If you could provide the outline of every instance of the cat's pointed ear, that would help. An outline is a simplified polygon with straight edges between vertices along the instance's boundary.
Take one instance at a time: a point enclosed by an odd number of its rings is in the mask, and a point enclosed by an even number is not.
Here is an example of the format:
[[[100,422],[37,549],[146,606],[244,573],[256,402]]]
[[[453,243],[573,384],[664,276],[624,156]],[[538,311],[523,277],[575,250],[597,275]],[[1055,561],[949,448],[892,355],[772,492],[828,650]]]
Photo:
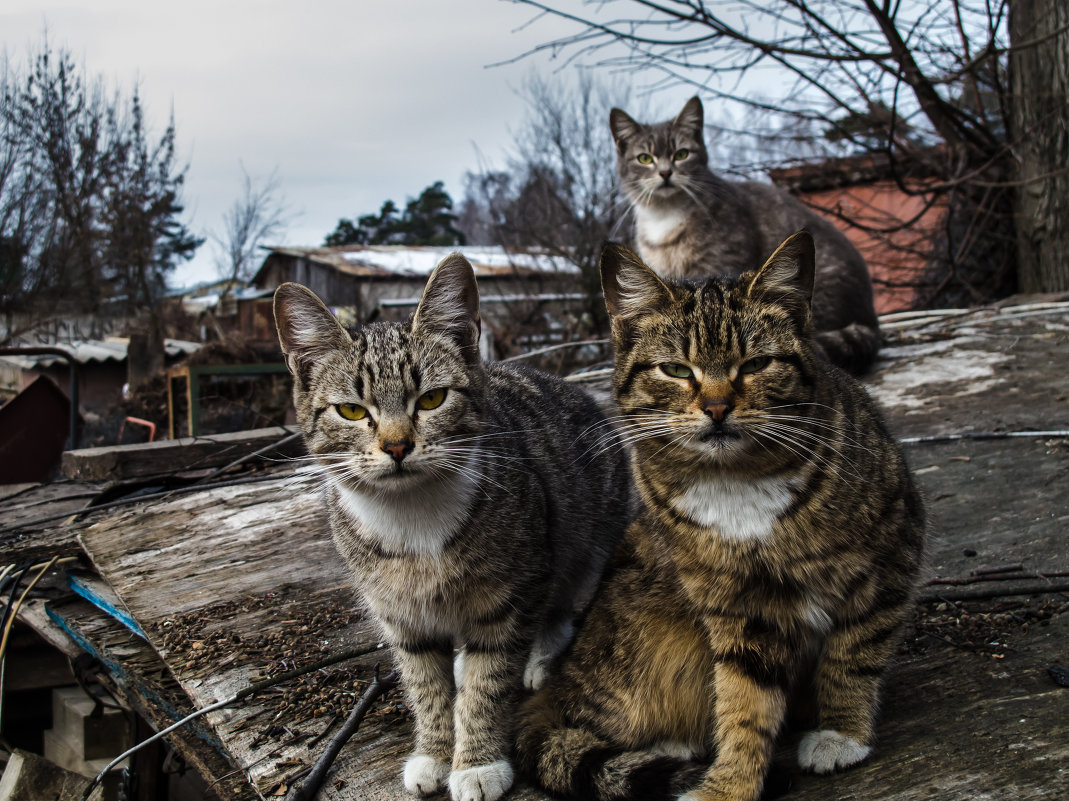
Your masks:
[[[704,114],[702,102],[698,96],[693,96],[685,105],[673,123],[674,127],[689,131],[698,141],[703,139]]]
[[[807,305],[811,304],[815,274],[815,250],[813,238],[807,230],[801,230],[786,239],[769,258],[752,279],[747,293],[751,295],[758,291],[799,294],[804,298]]]
[[[603,248],[600,265],[602,286],[608,313],[614,322],[659,309],[672,300],[672,290],[634,253],[621,245],[609,244]]]
[[[626,147],[626,143],[641,131],[642,126],[620,108],[613,108],[610,112],[609,120],[611,132],[618,149],[621,153]]]
[[[479,307],[479,291],[472,266],[461,254],[454,253],[442,260],[431,273],[412,321],[412,330],[441,335],[450,338],[460,346],[469,362],[479,361],[478,345],[481,327]]]
[[[274,317],[281,347],[290,371],[295,375],[303,372],[306,367],[327,353],[341,349],[348,349],[352,344],[352,339],[331,312],[311,290],[297,283],[284,283],[275,290],[273,305]]]

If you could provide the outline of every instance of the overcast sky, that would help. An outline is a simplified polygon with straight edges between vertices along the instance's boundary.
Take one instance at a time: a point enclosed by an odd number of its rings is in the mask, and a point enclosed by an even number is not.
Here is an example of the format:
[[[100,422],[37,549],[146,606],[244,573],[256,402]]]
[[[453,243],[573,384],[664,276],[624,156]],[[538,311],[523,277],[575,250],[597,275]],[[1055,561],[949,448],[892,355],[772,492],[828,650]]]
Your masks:
[[[539,57],[502,67],[486,68],[569,30],[559,20],[542,18],[529,25],[532,9],[497,0],[190,0],[181,3],[150,0],[0,0],[0,37],[9,59],[20,66],[40,43],[46,25],[52,46],[69,50],[90,75],[99,75],[128,94],[136,80],[155,133],[161,133],[173,107],[181,156],[190,163],[184,195],[187,224],[200,235],[220,229],[224,212],[240,193],[242,163],[251,176],[262,179],[276,169],[289,206],[298,214],[287,230],[285,245],[318,245],[342,217],[374,212],[387,197],[401,205],[435,180],[443,180],[455,201],[460,202],[464,171],[478,167],[480,155],[498,165],[525,110],[515,90],[531,70],[551,71],[560,65]],[[172,283],[180,285],[215,277],[212,244],[208,241],[191,263],[180,267]]]

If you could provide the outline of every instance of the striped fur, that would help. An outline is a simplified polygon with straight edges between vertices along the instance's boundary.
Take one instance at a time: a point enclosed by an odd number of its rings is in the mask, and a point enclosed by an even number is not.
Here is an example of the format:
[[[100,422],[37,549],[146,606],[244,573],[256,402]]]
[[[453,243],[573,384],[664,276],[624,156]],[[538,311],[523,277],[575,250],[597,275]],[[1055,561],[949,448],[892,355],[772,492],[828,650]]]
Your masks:
[[[854,373],[862,373],[872,364],[881,343],[870,277],[863,257],[837,228],[787,193],[765,183],[725,181],[709,169],[703,129],[703,110],[699,98],[692,98],[674,121],[650,125],[638,124],[624,112],[614,108],[609,121],[617,147],[619,180],[632,205],[636,248],[645,262],[662,276],[673,278],[697,278],[713,275],[737,275],[765,259],[787,235],[803,227],[815,236],[818,262],[812,311],[818,349],[829,361]],[[685,152],[685,158],[672,157]]]
[[[627,250],[610,246],[603,255],[602,274],[617,353],[615,388],[644,506],[614,556],[597,596],[558,674],[523,707],[517,743],[519,765],[547,790],[564,797],[605,800],[673,798],[681,785],[689,786],[685,801],[752,801],[760,797],[792,692],[813,691],[818,722],[798,748],[801,767],[824,774],[863,760],[871,748],[879,685],[913,595],[925,541],[924,511],[901,454],[863,388],[847,374],[816,358],[811,344],[808,304],[813,272],[812,240],[803,232],[785,242],[759,272],[689,284],[665,282]],[[798,684],[812,672],[812,688]]]
[[[308,447],[320,464],[334,541],[351,569],[357,589],[393,647],[408,703],[415,715],[415,746],[402,775],[409,792],[423,796],[448,787],[454,801],[493,801],[510,788],[514,704],[523,683],[536,688],[572,633],[572,619],[588,605],[604,566],[626,525],[629,489],[626,459],[595,403],[581,391],[555,377],[514,366],[480,363],[476,347],[479,328],[477,288],[471,267],[461,256],[445,259],[433,273],[411,324],[373,323],[347,333],[309,290],[290,283],[278,288],[275,305],[280,337],[294,380],[294,401]],[[421,397],[431,406],[439,389],[447,391],[436,407],[421,408]]]

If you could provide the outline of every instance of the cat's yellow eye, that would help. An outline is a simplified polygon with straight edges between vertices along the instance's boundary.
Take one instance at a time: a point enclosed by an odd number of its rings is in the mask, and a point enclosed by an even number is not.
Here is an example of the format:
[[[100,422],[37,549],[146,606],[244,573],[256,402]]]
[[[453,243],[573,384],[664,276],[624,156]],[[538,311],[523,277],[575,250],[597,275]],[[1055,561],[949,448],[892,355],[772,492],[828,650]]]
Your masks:
[[[636,158],[639,163],[643,165],[648,165],[652,164],[654,160],[652,156],[648,153],[640,153]]]
[[[758,372],[768,366],[772,361],[771,357],[765,356],[761,356],[750,359],[742,364],[739,369],[741,374],[748,374]]]
[[[367,414],[367,410],[362,406],[356,404],[344,403],[342,404],[337,404],[335,408],[344,419],[352,421],[357,421],[365,418]]]
[[[674,378],[685,379],[690,379],[693,375],[693,371],[685,365],[678,363],[663,363],[658,366],[667,375]]]
[[[686,159],[689,155],[689,151],[686,149],[678,149],[673,155],[673,160],[678,162]]]
[[[443,387],[426,392],[417,398],[417,405],[419,409],[426,410],[431,410],[437,408],[444,402],[447,392]]]

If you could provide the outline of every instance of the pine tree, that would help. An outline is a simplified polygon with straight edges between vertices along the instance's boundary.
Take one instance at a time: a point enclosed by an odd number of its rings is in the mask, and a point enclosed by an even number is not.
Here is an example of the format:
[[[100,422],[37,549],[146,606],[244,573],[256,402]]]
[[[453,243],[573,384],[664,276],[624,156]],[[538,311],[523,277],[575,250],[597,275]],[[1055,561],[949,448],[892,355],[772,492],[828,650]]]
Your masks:
[[[456,227],[457,217],[453,212],[453,202],[441,181],[437,181],[422,191],[417,198],[409,200],[403,213],[398,217],[398,208],[392,200],[385,200],[378,215],[371,214],[358,217],[355,226],[350,219],[341,219],[333,232],[326,237],[325,244],[329,246],[350,245],[424,245],[443,246],[464,244],[464,236]]]

